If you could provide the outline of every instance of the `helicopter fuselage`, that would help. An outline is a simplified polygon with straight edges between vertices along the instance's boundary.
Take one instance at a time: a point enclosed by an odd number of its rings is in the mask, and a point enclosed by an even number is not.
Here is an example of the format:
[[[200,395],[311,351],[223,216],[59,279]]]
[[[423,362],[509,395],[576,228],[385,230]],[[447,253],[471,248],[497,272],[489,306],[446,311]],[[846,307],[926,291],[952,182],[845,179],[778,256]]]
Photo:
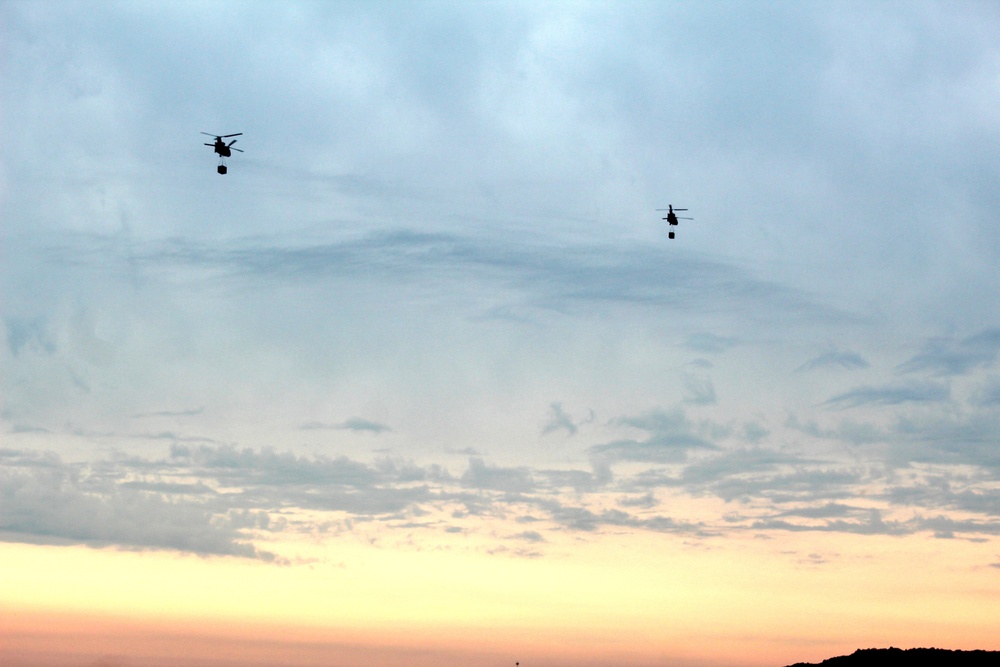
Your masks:
[[[217,141],[214,146],[214,151],[222,157],[231,157],[231,150],[226,144],[221,141]]]

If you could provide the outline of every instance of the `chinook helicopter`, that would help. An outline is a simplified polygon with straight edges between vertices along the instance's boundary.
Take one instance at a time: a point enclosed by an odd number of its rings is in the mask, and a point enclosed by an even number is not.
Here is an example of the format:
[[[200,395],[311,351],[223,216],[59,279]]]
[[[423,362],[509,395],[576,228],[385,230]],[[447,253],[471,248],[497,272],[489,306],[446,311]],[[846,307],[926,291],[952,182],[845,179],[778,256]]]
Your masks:
[[[667,216],[661,219],[668,221],[669,225],[673,226],[677,226],[680,219],[693,220],[693,217],[680,217],[675,214],[675,211],[687,211],[688,209],[683,208],[673,209],[671,204],[668,209],[655,209],[658,211],[668,211]],[[674,239],[675,237],[675,231],[670,230],[667,238]]]
[[[227,167],[225,163],[225,157],[231,157],[231,151],[244,152],[240,149],[233,148],[232,145],[238,140],[234,139],[227,144],[222,140],[227,138],[241,136],[242,132],[228,135],[217,135],[201,132],[202,134],[215,138],[214,144],[206,143],[203,145],[213,147],[215,152],[220,156],[220,161],[216,171],[223,175],[227,173]]]

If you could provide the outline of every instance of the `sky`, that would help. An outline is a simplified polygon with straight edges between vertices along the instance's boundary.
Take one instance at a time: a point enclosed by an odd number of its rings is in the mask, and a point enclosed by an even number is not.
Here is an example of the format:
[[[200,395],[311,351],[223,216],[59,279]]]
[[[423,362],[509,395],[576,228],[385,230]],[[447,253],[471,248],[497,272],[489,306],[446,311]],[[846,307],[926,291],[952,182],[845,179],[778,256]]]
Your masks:
[[[1000,616],[1000,161],[1000,5],[993,2],[23,2],[0,2],[0,663],[37,667],[460,665],[766,666],[820,660],[866,646],[1000,650],[995,620]],[[203,133],[240,135],[224,177]],[[673,240],[657,208],[688,208]]]

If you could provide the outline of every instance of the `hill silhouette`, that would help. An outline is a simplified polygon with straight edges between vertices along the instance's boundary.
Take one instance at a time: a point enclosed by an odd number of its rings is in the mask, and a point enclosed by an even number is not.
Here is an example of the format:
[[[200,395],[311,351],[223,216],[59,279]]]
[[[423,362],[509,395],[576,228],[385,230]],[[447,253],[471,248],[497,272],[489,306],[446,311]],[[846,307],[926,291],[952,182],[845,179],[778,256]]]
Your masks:
[[[1000,665],[1000,651],[973,650],[969,651],[926,648],[900,649],[891,647],[884,649],[858,649],[852,655],[834,657],[824,660],[820,663],[797,663],[788,667],[814,667],[818,665],[825,667],[883,667],[887,665],[898,666],[948,665],[948,667],[983,667]]]

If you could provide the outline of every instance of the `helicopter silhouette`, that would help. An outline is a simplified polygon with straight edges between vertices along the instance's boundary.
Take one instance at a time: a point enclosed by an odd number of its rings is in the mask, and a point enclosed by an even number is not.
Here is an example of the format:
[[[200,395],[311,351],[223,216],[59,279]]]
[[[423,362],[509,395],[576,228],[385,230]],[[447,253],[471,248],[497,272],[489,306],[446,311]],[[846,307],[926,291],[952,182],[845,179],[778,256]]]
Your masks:
[[[240,149],[233,148],[232,145],[238,140],[234,139],[227,144],[222,140],[231,137],[241,136],[242,132],[228,135],[217,135],[201,132],[202,134],[216,138],[214,144],[206,143],[203,145],[213,147],[215,152],[220,156],[220,162],[217,169],[218,174],[227,174],[227,167],[225,164],[225,158],[231,157],[231,151],[244,152]]]
[[[669,225],[673,226],[677,226],[680,219],[691,220],[695,219],[691,217],[678,217],[675,213],[675,211],[687,211],[688,209],[683,208],[673,209],[671,204],[668,209],[655,209],[658,211],[662,211],[667,210],[668,212],[667,216],[661,219],[668,221]],[[670,230],[667,238],[674,239],[675,237],[675,231]]]

